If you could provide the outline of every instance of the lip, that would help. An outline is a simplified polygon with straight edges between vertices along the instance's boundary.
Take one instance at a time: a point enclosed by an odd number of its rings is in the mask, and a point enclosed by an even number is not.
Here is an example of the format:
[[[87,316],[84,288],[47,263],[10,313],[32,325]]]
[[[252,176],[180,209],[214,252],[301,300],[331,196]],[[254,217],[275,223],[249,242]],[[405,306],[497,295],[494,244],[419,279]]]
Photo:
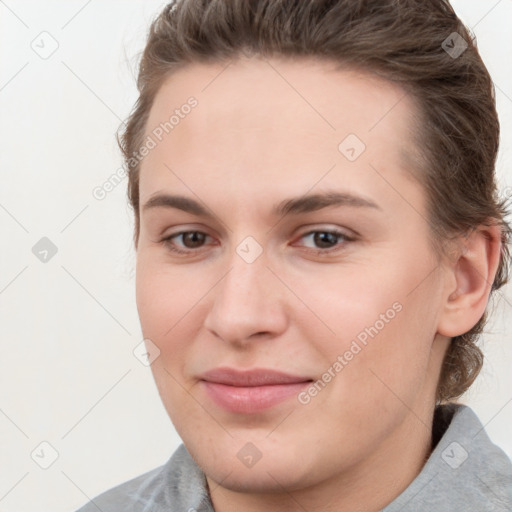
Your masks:
[[[312,378],[292,375],[269,369],[254,369],[243,371],[230,368],[218,368],[204,373],[200,376],[200,380],[208,396],[219,406],[231,412],[250,414],[264,411],[298,394],[301,390],[312,382]]]

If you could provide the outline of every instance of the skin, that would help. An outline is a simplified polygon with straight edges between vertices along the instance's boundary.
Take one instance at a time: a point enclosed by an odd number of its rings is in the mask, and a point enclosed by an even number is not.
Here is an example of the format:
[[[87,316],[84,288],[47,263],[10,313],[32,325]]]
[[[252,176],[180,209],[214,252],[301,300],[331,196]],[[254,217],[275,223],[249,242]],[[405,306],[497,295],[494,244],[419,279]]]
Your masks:
[[[450,337],[468,331],[483,314],[499,257],[499,228],[480,228],[461,240],[455,257],[441,258],[431,244],[425,193],[410,173],[415,151],[410,135],[417,115],[414,103],[400,88],[368,74],[336,69],[329,62],[255,59],[227,63],[191,64],[174,73],[160,88],[147,121],[146,136],[193,95],[199,104],[142,160],[140,180],[140,232],[137,243],[137,302],[143,332],[161,351],[151,368],[167,412],[192,456],[205,472],[215,511],[378,511],[400,494],[418,474],[431,451],[431,425],[440,368]],[[397,303],[401,309],[305,406],[294,397],[258,414],[235,414],[216,405],[206,393],[199,376],[204,372],[224,365],[241,369],[269,368],[318,380],[351,345],[353,340]],[[349,194],[371,201],[377,206],[342,204],[282,216],[273,211],[283,200],[330,192]],[[200,215],[169,206],[144,207],[153,198],[166,193],[196,200],[210,215]],[[351,132],[365,143],[366,150],[352,163],[337,148]],[[253,263],[247,263],[235,250],[250,235],[263,251]],[[261,459],[249,469],[236,455],[250,441],[261,452]],[[178,234],[187,230],[206,234],[196,245]],[[320,235],[333,230],[342,236]]]

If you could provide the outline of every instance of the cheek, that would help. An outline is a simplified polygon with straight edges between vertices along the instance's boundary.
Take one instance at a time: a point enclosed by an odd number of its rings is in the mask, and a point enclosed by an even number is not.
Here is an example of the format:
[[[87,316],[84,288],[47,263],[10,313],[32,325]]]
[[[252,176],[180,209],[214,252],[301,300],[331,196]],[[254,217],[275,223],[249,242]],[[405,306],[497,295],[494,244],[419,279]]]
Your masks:
[[[158,257],[152,256],[150,249],[143,252],[139,252],[137,256],[136,283],[136,294],[137,306],[144,335],[150,338],[160,339],[167,338],[178,325],[186,322],[190,314],[194,314],[194,305],[198,303],[207,288],[207,284],[199,276],[197,272],[190,276],[179,266],[170,266],[160,261]]]
[[[434,265],[429,257],[409,255],[408,260],[386,260],[382,258],[379,262],[361,269],[353,268],[350,272],[341,271],[320,282],[312,276],[294,281],[302,284],[297,294],[314,309],[315,315],[308,314],[300,319],[302,332],[314,348],[317,361],[322,361],[320,371],[335,373],[335,384],[331,389],[337,397],[353,403],[354,407],[361,407],[360,398],[364,395],[367,409],[386,407],[392,402],[399,406],[400,402],[394,393],[406,400],[412,401],[423,385],[427,376],[432,343],[436,333],[437,307],[439,288],[436,282],[435,272],[431,275]]]
[[[148,250],[137,255],[136,292],[137,305],[143,337],[149,339],[160,349],[160,355],[151,366],[158,387],[165,386],[169,389],[163,398],[169,394],[174,396],[181,386],[190,387],[189,376],[186,363],[210,356],[196,342],[211,304],[209,295],[219,280],[217,273],[205,267],[187,267],[176,265],[167,265]],[[178,388],[171,392],[171,388]]]
[[[330,272],[310,273],[289,277],[289,281],[294,283],[294,292],[300,301],[290,298],[292,304],[296,303],[295,311],[304,310],[301,315],[295,314],[295,321],[301,324],[302,330],[308,333],[307,338],[310,343],[316,344],[319,351],[336,355],[342,350],[347,349],[353,339],[357,339],[364,345],[376,331],[380,332],[388,330],[389,325],[396,322],[405,297],[403,280],[393,278],[394,268],[383,270],[383,265],[367,265],[335,268],[331,267]],[[302,304],[307,306],[307,312]]]
[[[159,348],[160,354],[151,365],[154,380],[163,403],[173,423],[179,425],[183,415],[188,418],[200,414],[193,405],[188,389],[189,385],[183,378],[185,362],[190,355],[191,345],[189,341],[195,336],[195,332],[201,324],[197,320],[197,315],[203,314],[200,299],[206,293],[199,284],[202,280],[197,278],[191,281],[187,278],[182,269],[166,267],[148,252],[140,251],[137,256],[136,291],[137,306],[144,338],[149,339]]]

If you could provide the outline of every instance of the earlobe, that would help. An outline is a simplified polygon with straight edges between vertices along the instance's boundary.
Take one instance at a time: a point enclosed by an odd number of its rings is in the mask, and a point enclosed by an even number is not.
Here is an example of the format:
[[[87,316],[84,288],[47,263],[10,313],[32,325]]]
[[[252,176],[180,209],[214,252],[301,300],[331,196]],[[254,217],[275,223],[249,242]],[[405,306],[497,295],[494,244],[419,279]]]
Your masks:
[[[458,241],[458,250],[456,256],[446,263],[447,281],[444,303],[440,316],[438,327],[438,333],[448,337],[460,336],[472,329],[484,314],[493,282],[499,265],[501,250],[501,228],[498,224],[490,226],[480,226],[472,231],[469,235],[460,237]]]

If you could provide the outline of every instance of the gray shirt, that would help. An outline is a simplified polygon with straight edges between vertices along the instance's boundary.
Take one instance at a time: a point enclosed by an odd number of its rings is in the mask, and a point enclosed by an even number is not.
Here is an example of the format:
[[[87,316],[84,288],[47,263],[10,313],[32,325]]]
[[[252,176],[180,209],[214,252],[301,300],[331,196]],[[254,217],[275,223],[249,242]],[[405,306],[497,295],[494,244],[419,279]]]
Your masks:
[[[470,408],[456,403],[437,407],[434,421],[433,436],[436,446],[421,472],[407,488],[380,512],[512,512],[512,464],[504,452],[490,441],[480,421]],[[81,508],[78,512],[214,512],[209,496],[205,476],[182,444],[166,464],[114,488],[102,494]]]

